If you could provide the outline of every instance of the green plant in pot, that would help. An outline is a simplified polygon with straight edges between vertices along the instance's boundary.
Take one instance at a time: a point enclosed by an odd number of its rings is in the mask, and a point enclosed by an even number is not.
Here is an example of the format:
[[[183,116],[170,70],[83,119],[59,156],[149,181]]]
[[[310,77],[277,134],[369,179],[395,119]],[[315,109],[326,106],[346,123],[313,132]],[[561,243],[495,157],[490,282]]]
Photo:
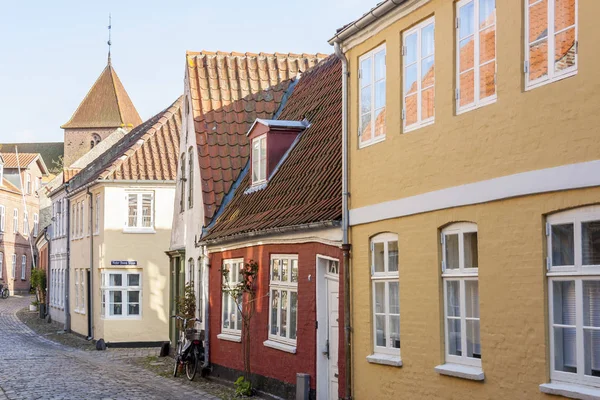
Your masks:
[[[45,318],[46,294],[47,283],[46,278],[46,274],[45,270],[41,269],[33,269],[31,276],[31,286],[35,289],[36,293],[36,297],[39,304],[40,318]]]

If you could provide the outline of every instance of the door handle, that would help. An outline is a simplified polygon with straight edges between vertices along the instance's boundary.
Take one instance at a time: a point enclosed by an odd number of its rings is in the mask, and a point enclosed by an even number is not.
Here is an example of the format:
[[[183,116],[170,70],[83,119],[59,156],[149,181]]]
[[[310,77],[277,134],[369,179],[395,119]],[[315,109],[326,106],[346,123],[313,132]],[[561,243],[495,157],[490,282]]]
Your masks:
[[[336,378],[340,377],[339,376],[338,373],[335,373],[334,376]]]

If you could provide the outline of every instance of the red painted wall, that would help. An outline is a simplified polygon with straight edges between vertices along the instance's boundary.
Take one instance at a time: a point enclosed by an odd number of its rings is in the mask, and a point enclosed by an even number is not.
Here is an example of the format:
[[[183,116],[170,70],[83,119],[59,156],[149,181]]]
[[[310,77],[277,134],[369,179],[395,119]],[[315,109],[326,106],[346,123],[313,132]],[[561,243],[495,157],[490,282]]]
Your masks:
[[[220,270],[224,259],[244,258],[244,263],[254,259],[259,265],[256,312],[251,323],[251,360],[253,373],[272,378],[292,384],[296,384],[296,373],[307,373],[311,375],[311,386],[314,390],[316,386],[316,259],[317,254],[340,259],[340,304],[339,361],[339,382],[340,394],[343,394],[344,382],[344,344],[342,252],[338,247],[318,243],[278,244],[251,247],[210,254],[210,339],[211,343],[210,362],[219,365],[243,371],[242,344],[218,339],[217,335],[221,332],[221,319],[222,279]],[[299,270],[298,293],[297,350],[296,355],[264,346],[263,342],[268,339],[269,307],[269,270],[271,254],[297,254]],[[310,274],[312,279],[308,280]]]

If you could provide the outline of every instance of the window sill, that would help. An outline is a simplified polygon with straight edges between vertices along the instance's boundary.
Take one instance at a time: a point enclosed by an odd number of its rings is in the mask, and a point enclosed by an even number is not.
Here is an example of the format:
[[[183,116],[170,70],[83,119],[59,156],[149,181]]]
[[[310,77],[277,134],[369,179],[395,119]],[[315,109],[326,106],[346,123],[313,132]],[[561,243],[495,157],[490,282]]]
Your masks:
[[[465,379],[477,381],[483,381],[485,377],[482,369],[478,367],[466,366],[458,364],[446,363],[435,367],[435,371],[442,375],[450,376]]]
[[[405,134],[410,132],[415,131],[433,124],[435,123],[435,120],[429,120],[418,124],[412,125],[408,127],[404,127],[403,134]]]
[[[222,333],[217,335],[217,338],[223,340],[240,343],[241,341],[241,336],[230,334]]]
[[[482,100],[479,104],[475,104],[463,107],[464,108],[459,108],[456,113],[456,115],[459,115],[467,113],[492,104],[496,103],[497,99],[497,95],[493,95],[486,99]]]
[[[568,398],[584,400],[600,400],[600,388],[596,388],[587,386],[563,383],[546,383],[539,386],[540,391],[546,394],[559,396],[563,396]]]
[[[359,149],[365,148],[370,146],[384,141],[385,139],[385,134],[383,134],[383,135],[374,139],[364,142],[360,142],[360,137],[359,140]]]
[[[553,83],[573,76],[577,75],[577,69],[570,71],[560,75],[554,77],[549,79],[547,79],[529,84],[526,83],[525,90],[525,91],[529,91],[545,85]]]
[[[264,346],[279,350],[290,353],[295,354],[296,354],[296,346],[291,345],[278,342],[270,340],[267,340],[263,342]]]
[[[368,355],[366,358],[369,363],[375,364],[386,365],[396,367],[402,367],[403,364],[401,359],[399,356],[395,356],[382,354],[375,354]]]
[[[130,234],[154,234],[157,232],[153,229],[133,228],[124,228],[123,231],[123,233]]]

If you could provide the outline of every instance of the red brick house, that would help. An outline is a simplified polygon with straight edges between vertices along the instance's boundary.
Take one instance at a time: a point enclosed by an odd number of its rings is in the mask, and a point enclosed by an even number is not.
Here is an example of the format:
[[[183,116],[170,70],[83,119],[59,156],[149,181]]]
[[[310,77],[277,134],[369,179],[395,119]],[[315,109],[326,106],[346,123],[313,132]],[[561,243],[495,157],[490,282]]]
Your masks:
[[[294,398],[297,373],[310,374],[311,398],[332,399],[342,398],[344,377],[343,342],[343,282],[340,220],[342,215],[341,194],[341,63],[333,56],[302,74],[289,97],[273,120],[257,119],[247,133],[250,158],[196,246],[205,246],[209,258],[208,330],[210,349],[210,361],[214,375],[229,379],[237,379],[243,369],[242,346],[242,325],[235,301],[221,288],[237,279],[240,266],[253,260],[259,265],[255,307],[256,312],[251,322],[251,357],[253,378],[258,388],[285,398]],[[229,279],[223,279],[222,270],[228,270]]]

